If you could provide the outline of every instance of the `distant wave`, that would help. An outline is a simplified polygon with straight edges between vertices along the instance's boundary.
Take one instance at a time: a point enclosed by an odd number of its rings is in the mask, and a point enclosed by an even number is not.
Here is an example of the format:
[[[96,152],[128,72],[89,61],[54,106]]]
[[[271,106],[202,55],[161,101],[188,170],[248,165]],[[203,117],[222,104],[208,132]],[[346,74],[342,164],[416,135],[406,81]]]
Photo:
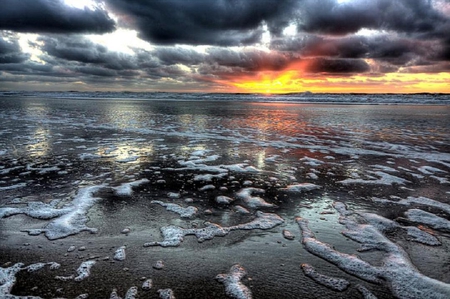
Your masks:
[[[423,93],[413,94],[362,94],[358,93],[344,94],[313,93],[309,92],[267,95],[263,94],[227,93],[184,93],[162,92],[81,92],[74,91],[60,92],[40,92],[18,91],[0,91],[0,97],[33,97],[87,99],[127,99],[150,100],[202,101],[238,101],[261,102],[282,102],[305,103],[314,103],[355,104],[395,104],[450,105],[450,94]]]

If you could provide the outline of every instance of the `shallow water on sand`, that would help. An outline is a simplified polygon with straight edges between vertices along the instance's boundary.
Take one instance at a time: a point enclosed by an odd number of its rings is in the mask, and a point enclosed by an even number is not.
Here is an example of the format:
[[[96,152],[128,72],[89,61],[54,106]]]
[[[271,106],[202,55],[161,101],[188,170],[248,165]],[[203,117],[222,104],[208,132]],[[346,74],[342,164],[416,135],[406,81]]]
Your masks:
[[[75,298],[86,293],[91,298],[162,298],[171,293],[178,298],[376,298],[446,298],[450,297],[450,115],[450,106],[343,105],[196,101],[156,101],[113,99],[52,99],[11,97],[0,99],[0,296],[35,296],[45,298]]]

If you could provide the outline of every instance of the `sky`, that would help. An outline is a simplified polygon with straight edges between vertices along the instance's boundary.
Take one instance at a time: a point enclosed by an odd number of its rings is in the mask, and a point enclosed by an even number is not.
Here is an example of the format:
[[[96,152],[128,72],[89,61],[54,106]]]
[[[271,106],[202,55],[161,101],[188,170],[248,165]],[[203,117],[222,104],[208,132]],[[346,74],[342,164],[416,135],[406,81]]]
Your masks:
[[[348,93],[399,93],[434,92],[450,93],[450,0],[103,0],[0,0],[0,90],[79,91],[253,92],[258,93],[319,92]]]

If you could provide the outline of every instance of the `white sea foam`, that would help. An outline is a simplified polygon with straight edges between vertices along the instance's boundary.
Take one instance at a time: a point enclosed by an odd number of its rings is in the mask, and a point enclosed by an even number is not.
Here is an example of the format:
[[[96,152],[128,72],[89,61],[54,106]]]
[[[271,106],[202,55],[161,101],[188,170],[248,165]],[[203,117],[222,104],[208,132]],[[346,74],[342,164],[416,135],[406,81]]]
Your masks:
[[[198,190],[202,192],[207,191],[214,190],[217,188],[213,185],[211,184],[207,184],[209,185],[206,185],[198,189]]]
[[[4,268],[0,267],[0,297],[7,299],[40,299],[40,297],[30,296],[19,296],[11,295],[10,293],[17,279],[16,276],[20,271],[26,270],[31,273],[37,271],[41,269],[47,265],[53,270],[58,268],[59,264],[54,262],[47,263],[38,263],[32,264],[26,267],[25,268],[23,263],[18,263],[8,268]]]
[[[375,175],[378,176],[378,179],[371,179],[367,180],[363,179],[346,179],[342,181],[338,182],[345,185],[354,184],[361,184],[382,185],[389,185],[396,184],[403,185],[411,182],[405,179],[385,173],[386,172],[378,171],[373,172],[371,171],[367,171],[367,173],[370,173]]]
[[[25,230],[31,235],[37,235],[44,233],[47,238],[51,240],[67,237],[67,236],[77,234],[83,231],[88,231],[92,233],[96,233],[98,229],[86,227],[86,223],[88,219],[86,215],[89,210],[99,198],[94,197],[94,194],[104,187],[104,185],[97,186],[93,186],[80,189],[77,195],[72,202],[67,213],[60,216],[49,223],[42,229],[31,229]]]
[[[437,173],[448,173],[445,171],[441,170],[441,169],[429,166],[420,166],[422,167],[418,167],[417,169],[424,174],[429,175],[431,175]]]
[[[175,296],[173,291],[171,290],[173,289],[160,289],[156,292],[158,292],[160,299],[175,299]]]
[[[142,287],[142,289],[145,290],[149,290],[153,287],[153,283],[152,279],[147,279],[143,282]]]
[[[191,218],[195,216],[197,214],[198,210],[196,207],[190,206],[184,208],[179,205],[171,203],[165,203],[161,201],[155,200],[154,200],[150,203],[158,204],[166,208],[166,210],[174,212],[180,215],[180,217],[185,218]]]
[[[33,218],[42,219],[46,220],[61,216],[71,211],[71,208],[55,208],[59,202],[57,199],[49,203],[37,202],[29,202],[26,207],[20,208],[14,208],[10,207],[0,208],[0,218],[8,217],[19,214],[24,214],[28,216]]]
[[[311,278],[312,279],[316,282],[329,288],[335,291],[339,291],[341,292],[345,290],[349,287],[350,283],[347,280],[324,275],[316,271],[316,269],[312,266],[308,264],[302,264],[301,266],[303,271],[306,276]]]
[[[149,180],[147,179],[142,179],[137,181],[126,183],[125,183],[117,187],[113,187],[112,189],[114,190],[117,195],[124,196],[131,196],[133,192],[133,187],[137,187],[141,185],[149,183]]]
[[[95,265],[96,261],[90,260],[92,261],[86,261],[82,263],[76,271],[78,276],[74,277],[75,282],[76,281],[80,281],[85,279],[90,276],[92,266]]]
[[[0,191],[5,191],[17,189],[23,188],[27,186],[27,183],[18,183],[18,184],[2,187],[0,187]]]
[[[413,204],[423,205],[440,209],[444,211],[448,214],[450,214],[450,205],[425,197],[408,197],[405,199],[401,199],[397,201],[377,198],[372,198],[372,200],[379,203],[390,204],[395,204],[407,206],[411,206]]]
[[[114,255],[114,259],[120,261],[124,261],[126,258],[126,250],[125,252],[126,246],[122,246],[120,247],[116,250]]]
[[[220,179],[224,178],[229,174],[227,173],[221,173],[219,174],[203,174],[195,175],[194,177],[194,181],[198,181],[211,182],[214,180],[212,179]]]
[[[141,157],[137,156],[131,156],[121,159],[117,160],[117,162],[122,163],[126,163],[138,161],[137,160]]]
[[[299,193],[303,192],[310,191],[322,188],[321,186],[315,184],[309,183],[301,183],[299,184],[294,184],[286,186],[286,188],[282,188],[279,190],[292,193]]]
[[[373,282],[379,282],[383,279],[396,297],[412,299],[413,298],[448,298],[450,291],[450,285],[428,277],[420,273],[417,269],[411,262],[406,252],[396,244],[391,241],[372,225],[358,223],[353,217],[351,213],[341,213],[340,223],[344,224],[347,229],[344,233],[344,235],[359,243],[361,243],[363,247],[380,250],[386,254],[382,262],[382,266],[374,266],[353,255],[346,254],[337,251],[327,244],[318,241],[311,230],[308,225],[308,221],[299,217],[296,219],[302,232],[302,241],[306,249],[310,252],[338,266],[340,269],[358,277]],[[339,209],[343,211],[342,204]]]
[[[239,230],[249,230],[258,229],[267,230],[284,223],[284,220],[278,215],[271,213],[264,213],[260,211],[257,211],[255,219],[249,222],[228,227],[223,227],[217,224],[207,222],[205,228],[194,228],[186,229],[176,226],[167,226],[160,229],[164,241],[144,243],[144,247],[153,246],[172,247],[179,246],[184,239],[185,236],[190,235],[195,235],[199,242],[212,239],[215,237],[224,237],[232,231]]]
[[[137,287],[134,286],[129,289],[128,290],[124,298],[125,299],[133,299],[137,298],[138,291]]]
[[[16,277],[17,273],[21,271],[24,264],[22,263],[18,263],[8,268],[1,268],[0,266],[0,296],[5,297],[9,295],[13,287],[16,282]]]
[[[433,228],[434,229],[445,232],[450,232],[450,221],[441,217],[437,216],[434,214],[418,209],[411,209],[404,213],[407,217],[407,218],[414,222],[422,224],[424,224]]]
[[[288,230],[284,229],[282,232],[283,237],[286,239],[291,240],[295,239],[295,235],[291,232]]]
[[[215,201],[219,204],[227,205],[233,202],[236,199],[231,198],[227,196],[217,196],[215,199]]]
[[[363,295],[363,299],[377,299],[377,297],[371,293],[368,289],[363,286],[358,284],[356,287],[357,290]]]
[[[442,244],[436,237],[424,231],[423,231],[416,227],[412,226],[402,226],[396,222],[376,214],[370,213],[359,213],[367,222],[375,227],[382,232],[387,232],[391,231],[395,229],[402,229],[406,230],[407,235],[414,241],[420,243],[432,246],[437,246]]]
[[[236,193],[236,197],[241,200],[242,200],[244,204],[248,207],[253,209],[264,208],[269,208],[274,207],[276,206],[272,204],[267,202],[263,199],[262,198],[257,196],[253,196],[253,194],[262,194],[266,192],[263,189],[250,187],[248,188],[244,188],[240,190]]]
[[[239,264],[236,264],[232,266],[227,274],[219,274],[216,276],[216,280],[225,285],[225,291],[226,295],[232,298],[237,299],[252,299],[252,293],[250,289],[241,282],[241,281],[247,274],[246,270]]]

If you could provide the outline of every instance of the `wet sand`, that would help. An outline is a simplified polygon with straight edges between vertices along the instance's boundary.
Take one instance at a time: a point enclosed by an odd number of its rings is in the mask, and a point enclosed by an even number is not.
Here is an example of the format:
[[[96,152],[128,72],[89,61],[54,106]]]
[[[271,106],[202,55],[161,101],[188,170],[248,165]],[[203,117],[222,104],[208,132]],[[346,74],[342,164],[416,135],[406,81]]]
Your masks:
[[[404,251],[414,267],[406,268],[441,282],[444,289],[450,282],[448,229],[429,222],[425,216],[413,222],[406,213],[412,209],[420,209],[443,219],[450,219],[450,194],[449,107],[387,107],[247,103],[243,104],[182,102],[161,103],[105,100],[94,103],[74,100],[18,99],[0,112],[5,125],[0,131],[1,150],[0,215],[8,209],[23,209],[18,213],[0,218],[0,267],[6,269],[20,262],[26,266],[38,263],[57,262],[62,267],[52,270],[48,264],[36,272],[18,271],[15,284],[6,294],[47,298],[75,298],[82,294],[89,294],[89,298],[109,298],[114,288],[122,298],[133,285],[138,288],[138,298],[160,298],[157,289],[172,289],[176,298],[231,298],[216,275],[228,273],[233,265],[240,264],[248,274],[239,281],[251,291],[253,298],[364,298],[358,286],[363,286],[378,298],[413,298],[407,290],[394,290],[389,280],[384,278],[378,283],[363,278],[366,272],[352,273],[333,262],[329,255],[311,252],[297,217],[307,220],[318,241],[332,245],[333,251],[357,255],[359,259],[383,270],[384,258],[393,252],[376,247],[365,251],[359,250],[362,244],[342,234],[346,229],[342,219],[374,227],[388,241]],[[154,246],[144,247],[146,243],[163,241],[160,228],[174,226],[187,230],[207,228],[211,222],[224,229],[254,222],[260,212],[280,216],[284,222],[263,228],[232,229],[225,235],[202,241],[193,235],[185,235],[179,246],[169,247]],[[61,216],[40,219],[35,214],[52,211],[57,214],[62,209],[69,209],[63,216],[74,212],[86,228],[96,228],[96,233],[84,231],[50,240],[44,234],[32,235],[26,233],[38,229],[51,230],[50,224]],[[350,286],[343,291],[336,291],[305,275],[301,264],[309,264],[321,275],[347,280]],[[54,277],[76,275],[81,262],[96,261],[89,276],[79,281],[72,279],[63,282]],[[197,208],[197,214],[185,219],[155,201]],[[410,236],[406,227],[413,227],[437,239],[440,245],[432,246]],[[372,213],[392,221],[390,228],[370,221],[364,213]],[[55,200],[53,208],[31,208],[29,202],[51,203]],[[114,260],[115,251],[126,245],[124,261]],[[349,215],[342,215],[334,206],[337,202],[346,204]],[[149,277],[154,283],[150,290],[144,290],[141,285]],[[233,201],[228,204],[217,203],[217,196],[227,196]],[[79,197],[85,188],[96,188],[94,193]],[[283,230],[289,230],[295,237],[292,241],[284,237]],[[78,198],[87,207],[80,209],[72,204]],[[153,267],[160,259],[165,264],[162,270]],[[249,214],[241,214],[235,206],[245,207]],[[430,295],[437,289],[432,283]]]

